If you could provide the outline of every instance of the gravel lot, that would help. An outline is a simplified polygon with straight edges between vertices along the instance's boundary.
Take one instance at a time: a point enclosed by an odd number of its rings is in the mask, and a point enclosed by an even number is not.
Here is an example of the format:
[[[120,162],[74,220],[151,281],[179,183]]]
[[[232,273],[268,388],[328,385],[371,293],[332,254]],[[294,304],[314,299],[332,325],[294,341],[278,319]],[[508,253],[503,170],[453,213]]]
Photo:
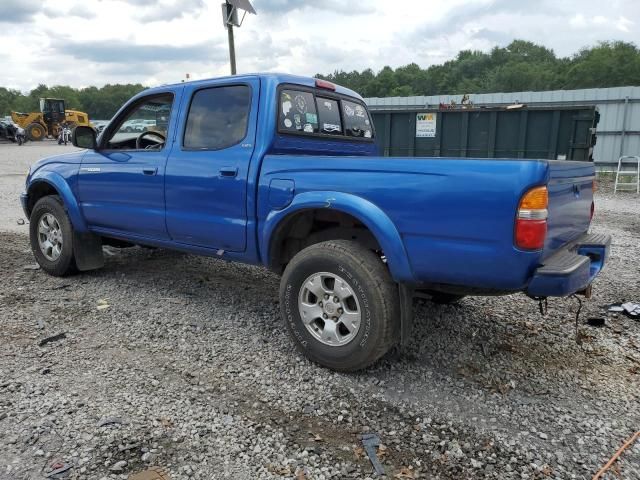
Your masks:
[[[576,299],[550,300],[547,317],[540,317],[537,304],[522,295],[494,298],[468,297],[455,307],[417,301],[414,339],[408,347],[391,353],[372,368],[354,375],[337,374],[309,363],[292,348],[278,313],[278,278],[262,269],[160,250],[136,248],[110,251],[104,269],[65,279],[52,278],[35,269],[28,245],[27,226],[16,223],[23,215],[17,200],[28,164],[42,156],[72,149],[49,143],[22,146],[0,145],[0,276],[0,479],[43,479],[56,462],[73,466],[59,478],[123,479],[154,464],[167,468],[173,479],[366,478],[372,475],[371,465],[360,448],[359,434],[376,431],[384,445],[379,451],[389,478],[471,479],[589,479],[640,426],[640,322],[607,313],[603,306],[625,300],[640,301],[640,199],[634,195],[612,197],[606,184],[598,194],[594,231],[611,233],[614,237],[611,261],[594,286],[594,298],[584,301],[576,336]],[[640,440],[602,478],[640,479]],[[587,326],[586,318],[605,316],[607,324],[600,329]],[[65,337],[39,347],[39,341],[62,332]]]

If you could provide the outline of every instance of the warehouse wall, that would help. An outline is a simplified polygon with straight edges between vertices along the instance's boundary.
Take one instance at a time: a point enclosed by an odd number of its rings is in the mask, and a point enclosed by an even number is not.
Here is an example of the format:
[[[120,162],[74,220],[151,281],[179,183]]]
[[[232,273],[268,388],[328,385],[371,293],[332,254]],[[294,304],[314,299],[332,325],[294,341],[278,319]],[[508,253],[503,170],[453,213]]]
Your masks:
[[[476,107],[483,105],[499,106],[512,104],[516,102],[525,103],[532,106],[551,106],[559,104],[580,105],[596,105],[601,116],[597,129],[597,143],[594,150],[594,160],[604,169],[610,169],[620,155],[640,155],[640,87],[616,87],[611,88],[533,92],[498,93],[484,94],[469,94],[470,99]],[[443,96],[388,97],[384,98],[370,98],[364,99],[372,111],[391,111],[414,110],[421,108],[437,108],[440,103],[450,103],[452,99],[459,103],[463,95]]]

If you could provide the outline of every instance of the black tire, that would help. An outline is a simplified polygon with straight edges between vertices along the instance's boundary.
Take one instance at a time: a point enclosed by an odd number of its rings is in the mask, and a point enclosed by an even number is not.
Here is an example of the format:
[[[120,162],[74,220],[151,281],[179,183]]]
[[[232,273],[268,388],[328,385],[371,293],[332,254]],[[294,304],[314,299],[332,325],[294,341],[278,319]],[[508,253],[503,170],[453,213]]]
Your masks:
[[[431,296],[430,301],[437,304],[454,304],[458,302],[466,296],[464,295],[460,295],[448,293],[440,292],[427,292]]]
[[[40,124],[35,122],[30,124],[26,127],[26,135],[29,140],[34,141],[39,141],[43,140],[46,136],[46,129]]]
[[[342,240],[335,240],[315,244],[301,251],[293,258],[286,268],[281,281],[280,290],[281,313],[289,333],[298,349],[310,360],[330,369],[347,372],[362,369],[374,363],[388,351],[399,339],[399,322],[400,316],[399,297],[397,285],[392,279],[386,266],[376,254],[355,242]],[[344,345],[326,345],[314,337],[301,320],[298,301],[303,283],[311,276],[320,272],[328,272],[346,280],[358,301],[361,314],[360,328],[354,333],[354,338]]]
[[[52,196],[46,196],[37,201],[31,213],[30,220],[30,240],[31,248],[37,262],[44,271],[51,275],[60,277],[76,273],[77,271],[73,251],[73,228],[61,200],[58,196],[50,195]],[[38,226],[41,219],[47,213],[53,215],[59,224],[62,235],[62,248],[59,257],[54,261],[47,259],[40,248],[38,238]]]

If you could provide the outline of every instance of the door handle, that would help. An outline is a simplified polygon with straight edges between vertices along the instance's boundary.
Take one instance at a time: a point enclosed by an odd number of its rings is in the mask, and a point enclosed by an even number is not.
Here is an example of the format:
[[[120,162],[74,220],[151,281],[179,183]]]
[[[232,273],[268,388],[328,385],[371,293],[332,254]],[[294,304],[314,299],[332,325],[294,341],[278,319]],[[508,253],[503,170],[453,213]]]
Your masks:
[[[238,169],[234,167],[222,167],[220,170],[220,175],[223,177],[236,177],[238,173]]]
[[[158,170],[157,168],[144,168],[143,170],[143,174],[146,175],[153,176],[151,175],[156,175],[156,174]]]

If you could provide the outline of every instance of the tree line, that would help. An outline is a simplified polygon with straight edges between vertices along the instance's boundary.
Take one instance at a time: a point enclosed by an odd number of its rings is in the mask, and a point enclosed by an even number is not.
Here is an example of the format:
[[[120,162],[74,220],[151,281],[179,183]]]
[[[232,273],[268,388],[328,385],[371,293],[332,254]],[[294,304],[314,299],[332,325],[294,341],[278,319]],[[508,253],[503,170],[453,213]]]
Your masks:
[[[42,84],[25,95],[19,91],[0,87],[0,116],[9,115],[11,111],[26,112],[32,112],[39,111],[39,99],[47,97],[64,99],[66,109],[88,112],[90,119],[110,119],[125,101],[146,88],[140,84],[108,84],[100,88],[94,86],[78,89],[67,86],[55,86],[51,87]]]
[[[480,51],[464,50],[459,52],[455,59],[423,69],[415,63],[394,69],[386,66],[376,74],[370,69],[349,72],[339,71],[320,77],[352,89],[367,97],[407,96],[418,95],[452,95],[457,94],[555,90],[640,85],[640,51],[633,43],[619,42],[602,42],[592,48],[584,48],[571,57],[559,58],[549,48],[522,40],[515,40],[506,47],[495,47],[488,53]]]
[[[597,88],[632,85],[640,85],[640,51],[635,44],[618,41],[600,43],[592,47],[584,48],[570,57],[557,57],[553,51],[543,46],[523,40],[515,40],[505,47],[495,47],[489,52],[462,50],[454,59],[441,64],[423,68],[414,63],[394,69],[387,66],[377,73],[370,69],[348,72],[340,70],[330,74],[316,76],[355,90],[365,97],[428,95],[553,90],[562,89]],[[12,110],[26,112],[39,111],[39,97],[62,98],[66,100],[66,108],[84,111],[93,119],[110,119],[120,106],[128,99],[145,88],[141,83],[77,89],[67,86],[52,86],[40,85],[27,94],[0,87],[0,116],[8,115]]]

